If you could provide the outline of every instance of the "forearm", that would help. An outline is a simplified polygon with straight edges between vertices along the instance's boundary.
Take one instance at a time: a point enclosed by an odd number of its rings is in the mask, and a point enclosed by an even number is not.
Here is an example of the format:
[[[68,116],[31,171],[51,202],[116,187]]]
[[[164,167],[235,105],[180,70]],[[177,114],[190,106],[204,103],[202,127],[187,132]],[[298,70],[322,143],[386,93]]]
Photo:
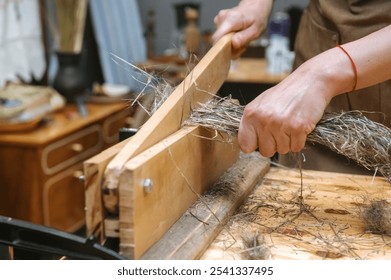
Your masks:
[[[382,29],[358,40],[345,45],[345,48],[352,58],[356,65],[357,69],[357,89],[363,88],[391,79],[391,25],[390,25]]]
[[[355,89],[360,89],[391,79],[391,25],[360,39],[343,45],[343,46],[354,62],[357,72],[357,83]],[[328,102],[335,96],[352,91],[355,81],[355,76],[352,64],[347,55],[340,48],[333,48],[309,60],[296,70],[302,74],[309,74],[315,82],[323,84],[324,92],[322,93]]]

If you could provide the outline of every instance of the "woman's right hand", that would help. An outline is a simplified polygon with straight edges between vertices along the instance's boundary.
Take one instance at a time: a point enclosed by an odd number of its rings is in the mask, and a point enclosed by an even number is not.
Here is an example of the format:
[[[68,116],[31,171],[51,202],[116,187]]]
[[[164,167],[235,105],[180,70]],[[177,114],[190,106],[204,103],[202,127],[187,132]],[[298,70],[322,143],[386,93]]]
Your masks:
[[[232,44],[234,51],[233,58],[237,58],[246,48],[251,41],[259,37],[266,29],[268,20],[272,8],[273,0],[242,0],[237,7],[229,9],[221,10],[214,19],[217,28],[212,38],[214,43],[218,41],[223,36],[228,33],[235,32],[232,38]]]

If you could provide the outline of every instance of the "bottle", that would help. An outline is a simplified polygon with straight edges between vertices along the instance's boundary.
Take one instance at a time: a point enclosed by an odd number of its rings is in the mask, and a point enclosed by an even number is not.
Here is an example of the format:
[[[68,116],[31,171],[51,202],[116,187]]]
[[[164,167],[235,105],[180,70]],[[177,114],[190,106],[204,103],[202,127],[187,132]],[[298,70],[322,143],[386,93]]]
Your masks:
[[[267,71],[272,74],[276,74],[277,75],[291,72],[293,59],[294,54],[290,51],[289,46],[290,38],[289,40],[290,19],[289,15],[284,12],[277,12],[271,17],[268,28],[269,44],[266,49],[265,53],[267,64]]]

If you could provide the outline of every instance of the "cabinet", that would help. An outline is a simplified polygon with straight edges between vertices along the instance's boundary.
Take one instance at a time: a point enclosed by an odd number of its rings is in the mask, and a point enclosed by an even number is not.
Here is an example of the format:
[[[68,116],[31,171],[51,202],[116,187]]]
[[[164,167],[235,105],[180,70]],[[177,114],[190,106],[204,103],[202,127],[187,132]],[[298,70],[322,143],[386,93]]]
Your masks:
[[[8,216],[55,228],[69,232],[73,232],[81,228],[85,223],[84,200],[84,184],[80,179],[83,168],[82,162],[114,144],[118,142],[118,131],[129,123],[131,112],[126,103],[106,103],[104,104],[87,104],[89,114],[85,117],[81,117],[75,107],[68,105],[62,110],[54,114],[51,120],[28,132],[10,133],[0,133],[0,215]]]

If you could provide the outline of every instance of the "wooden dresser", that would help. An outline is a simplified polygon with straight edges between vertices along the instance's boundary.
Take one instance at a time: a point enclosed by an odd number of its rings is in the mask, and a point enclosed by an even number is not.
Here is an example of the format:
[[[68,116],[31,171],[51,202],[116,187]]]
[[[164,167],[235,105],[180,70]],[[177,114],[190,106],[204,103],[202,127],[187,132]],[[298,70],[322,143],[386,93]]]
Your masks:
[[[81,228],[85,224],[84,199],[84,184],[80,179],[82,175],[83,161],[118,142],[118,132],[120,128],[126,127],[129,122],[131,112],[126,103],[108,103],[103,104],[87,104],[89,114],[85,117],[81,117],[75,107],[68,105],[62,110],[54,114],[53,119],[31,131],[15,133],[0,133],[0,215],[7,216],[49,226],[68,232],[73,232]]]

